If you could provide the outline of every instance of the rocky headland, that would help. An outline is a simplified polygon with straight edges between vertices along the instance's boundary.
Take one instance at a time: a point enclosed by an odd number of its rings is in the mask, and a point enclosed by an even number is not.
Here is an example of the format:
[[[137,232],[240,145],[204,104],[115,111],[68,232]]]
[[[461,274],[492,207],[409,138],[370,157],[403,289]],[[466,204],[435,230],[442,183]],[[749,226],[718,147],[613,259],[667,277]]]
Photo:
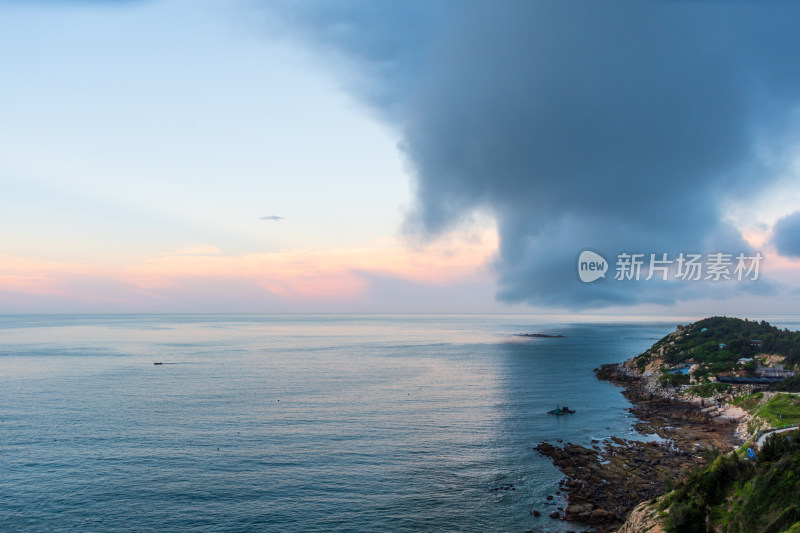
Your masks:
[[[643,435],[656,435],[661,438],[647,442],[614,438],[604,441],[595,441],[589,446],[567,443],[562,446],[544,442],[535,447],[539,452],[551,458],[564,475],[560,486],[568,493],[568,504],[560,518],[601,533],[619,530],[635,509],[638,513],[631,518],[640,519],[645,510],[636,506],[664,494],[691,466],[706,464],[707,451],[714,448],[728,452],[741,442],[740,426],[748,417],[744,411],[698,398],[679,398],[642,372],[629,360],[624,363],[604,365],[594,371],[598,378],[624,388],[622,392],[634,405],[629,409],[640,421],[635,428]]]
[[[685,326],[679,326],[640,355],[618,364],[607,364],[595,369],[596,377],[622,387],[622,393],[631,403],[630,412],[637,417],[638,441],[613,438],[582,444],[542,442],[534,448],[551,459],[564,475],[558,495],[568,501],[548,516],[568,522],[573,530],[628,533],[696,530],[739,533],[759,530],[772,533],[800,531],[800,499],[796,490],[800,465],[800,333],[766,323],[725,317],[710,317]]]

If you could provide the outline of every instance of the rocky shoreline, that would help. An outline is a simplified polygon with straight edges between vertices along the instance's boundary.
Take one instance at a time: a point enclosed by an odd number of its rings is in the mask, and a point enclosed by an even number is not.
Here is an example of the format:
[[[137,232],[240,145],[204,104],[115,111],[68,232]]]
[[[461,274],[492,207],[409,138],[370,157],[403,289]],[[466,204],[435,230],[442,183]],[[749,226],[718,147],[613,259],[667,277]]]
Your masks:
[[[662,439],[654,442],[629,441],[615,437],[604,442],[593,441],[591,447],[568,443],[560,447],[546,442],[541,443],[534,448],[552,460],[565,476],[560,483],[563,490],[568,493],[568,505],[560,517],[578,526],[603,533],[617,530],[638,504],[661,495],[690,467],[706,463],[705,451],[714,448],[727,452],[739,443],[736,420],[721,416],[703,402],[695,403],[676,398],[662,389],[654,389],[651,382],[625,363],[602,366],[595,370],[597,377],[624,388],[623,393],[634,405],[629,409],[640,421],[635,428],[642,434],[657,434]]]

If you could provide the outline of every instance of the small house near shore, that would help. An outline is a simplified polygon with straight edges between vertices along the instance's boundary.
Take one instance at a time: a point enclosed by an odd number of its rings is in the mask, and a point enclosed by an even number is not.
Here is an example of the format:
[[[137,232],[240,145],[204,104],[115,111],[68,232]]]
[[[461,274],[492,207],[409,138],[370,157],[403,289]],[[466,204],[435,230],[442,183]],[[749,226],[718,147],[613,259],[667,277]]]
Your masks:
[[[756,368],[755,372],[757,376],[766,378],[779,379],[783,379],[794,376],[794,372],[784,369],[782,365],[777,365],[774,367],[766,367],[760,366]]]

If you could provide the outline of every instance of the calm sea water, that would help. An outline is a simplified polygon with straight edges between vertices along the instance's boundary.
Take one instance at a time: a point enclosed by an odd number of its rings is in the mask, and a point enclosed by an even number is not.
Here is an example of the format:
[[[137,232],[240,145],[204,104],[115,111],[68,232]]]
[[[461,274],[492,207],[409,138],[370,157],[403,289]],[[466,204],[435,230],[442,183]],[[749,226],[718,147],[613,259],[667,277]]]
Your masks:
[[[579,442],[616,435],[630,436],[634,421],[618,388],[594,379],[592,369],[602,363],[620,361],[639,353],[673,328],[675,324],[558,324],[537,318],[441,316],[52,316],[0,317],[0,531],[274,531],[279,532],[564,530],[563,524],[529,515],[529,509],[551,510],[542,502],[556,490],[560,474],[531,447],[545,439]],[[578,410],[567,418],[546,415],[558,403]],[[564,334],[565,338],[539,339],[514,336],[526,332]],[[514,491],[490,491],[500,484],[514,484]]]

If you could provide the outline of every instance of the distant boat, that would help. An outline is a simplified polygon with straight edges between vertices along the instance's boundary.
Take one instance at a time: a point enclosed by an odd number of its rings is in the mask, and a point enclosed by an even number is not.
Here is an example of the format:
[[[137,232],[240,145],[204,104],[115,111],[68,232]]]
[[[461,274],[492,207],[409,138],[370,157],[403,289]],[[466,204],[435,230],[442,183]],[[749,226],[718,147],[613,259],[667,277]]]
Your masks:
[[[163,362],[154,362],[154,365],[163,365]]]
[[[575,413],[577,411],[569,409],[566,405],[560,408],[557,405],[556,409],[547,412],[547,414],[550,414],[559,416],[563,416],[563,415]]]

